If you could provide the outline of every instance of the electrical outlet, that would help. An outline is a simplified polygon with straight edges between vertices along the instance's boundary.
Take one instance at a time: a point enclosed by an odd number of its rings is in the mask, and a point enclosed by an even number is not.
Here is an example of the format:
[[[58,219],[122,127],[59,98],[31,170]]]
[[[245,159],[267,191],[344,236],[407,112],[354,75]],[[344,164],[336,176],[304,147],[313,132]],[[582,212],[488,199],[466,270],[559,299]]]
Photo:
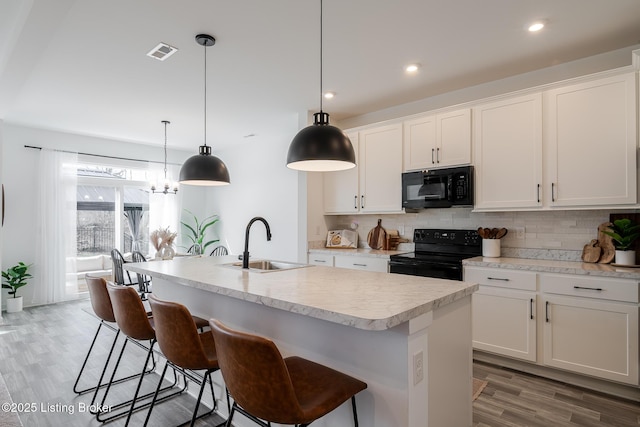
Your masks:
[[[404,224],[399,224],[398,227],[398,232],[400,236],[403,236],[405,233],[405,228]]]
[[[423,352],[419,351],[413,355],[413,367],[414,385],[419,384],[424,378],[424,363]]]
[[[513,229],[515,233],[515,238],[518,240],[524,240],[525,238],[525,227],[514,227]]]

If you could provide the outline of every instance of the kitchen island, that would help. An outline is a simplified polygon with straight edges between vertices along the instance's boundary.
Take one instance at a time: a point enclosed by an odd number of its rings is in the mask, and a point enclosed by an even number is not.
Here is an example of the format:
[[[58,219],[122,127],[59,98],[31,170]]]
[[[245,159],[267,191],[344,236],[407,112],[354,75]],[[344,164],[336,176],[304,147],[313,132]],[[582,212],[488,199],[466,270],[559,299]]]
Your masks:
[[[194,315],[217,318],[233,327],[260,334],[273,339],[285,356],[295,354],[329,366],[367,382],[368,388],[356,396],[360,425],[376,427],[470,426],[472,422],[472,402],[471,295],[477,288],[476,284],[412,276],[358,271],[316,266],[264,272],[242,270],[228,265],[237,259],[230,257],[188,257],[166,261],[124,264],[126,269],[152,276],[154,294],[159,298],[184,303]],[[352,426],[350,405],[346,404],[313,424],[319,426]],[[255,424],[240,417],[233,424],[240,426]],[[226,405],[220,404],[220,413],[225,416]]]

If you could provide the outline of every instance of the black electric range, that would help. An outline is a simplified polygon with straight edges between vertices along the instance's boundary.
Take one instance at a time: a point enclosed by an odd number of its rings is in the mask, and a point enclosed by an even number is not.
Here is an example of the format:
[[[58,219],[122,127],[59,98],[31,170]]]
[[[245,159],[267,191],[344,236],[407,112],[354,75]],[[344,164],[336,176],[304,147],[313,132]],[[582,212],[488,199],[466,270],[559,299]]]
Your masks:
[[[430,229],[415,229],[414,236],[415,249],[413,253],[394,255],[390,256],[390,272],[395,273],[455,280],[462,280],[462,260],[481,255],[482,251],[482,242],[476,230]]]

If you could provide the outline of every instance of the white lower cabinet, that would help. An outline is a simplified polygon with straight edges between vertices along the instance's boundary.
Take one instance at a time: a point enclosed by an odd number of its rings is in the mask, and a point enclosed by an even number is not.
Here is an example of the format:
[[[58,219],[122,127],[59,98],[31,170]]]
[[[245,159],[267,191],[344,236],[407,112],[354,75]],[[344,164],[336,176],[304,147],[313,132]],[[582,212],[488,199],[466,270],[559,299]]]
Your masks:
[[[473,348],[479,350],[594,377],[634,385],[640,385],[639,329],[640,301],[640,284],[635,280],[577,275],[527,272],[497,268],[465,267],[464,281],[480,283],[480,288],[472,297],[472,312]]]
[[[343,268],[379,272],[388,272],[388,259],[362,256],[340,255],[334,255],[334,267]]]
[[[480,268],[465,268],[465,281],[476,282],[480,284],[480,289],[472,296],[472,316],[473,348],[528,361],[536,361],[536,273]]]
[[[637,282],[627,280],[584,278],[560,275],[543,275],[541,279],[542,299],[544,310],[543,343],[543,364],[593,376],[635,385],[639,385],[639,351],[639,324],[638,287]],[[620,299],[612,302],[609,297]],[[573,297],[577,293],[585,296]]]
[[[308,264],[315,265],[319,265],[333,267],[334,265],[334,258],[332,254],[314,253],[308,253]]]

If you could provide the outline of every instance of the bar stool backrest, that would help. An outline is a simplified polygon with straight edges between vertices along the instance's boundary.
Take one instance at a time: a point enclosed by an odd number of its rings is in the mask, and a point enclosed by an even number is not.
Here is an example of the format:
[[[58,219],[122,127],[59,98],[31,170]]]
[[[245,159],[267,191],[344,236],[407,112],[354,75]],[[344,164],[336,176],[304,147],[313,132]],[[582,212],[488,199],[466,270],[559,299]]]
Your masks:
[[[218,356],[218,361],[226,385],[231,395],[238,404],[249,413],[259,418],[280,424],[297,424],[304,416],[297,399],[288,371],[281,354],[274,343],[266,338],[231,329],[213,318],[210,322]]]
[[[210,364],[204,349],[195,323],[188,309],[179,303],[160,300],[149,294],[149,301],[153,315],[157,342],[166,358],[176,365],[186,369],[203,369]],[[210,334],[209,331],[202,334]]]
[[[120,330],[128,336],[137,340],[150,340],[155,338],[155,332],[151,324],[141,300],[135,289],[131,287],[112,284],[108,282],[107,287],[111,300],[116,321]]]
[[[101,277],[94,277],[86,274],[85,279],[88,289],[93,310],[98,317],[103,320],[109,322],[116,322],[115,316],[113,310],[110,297],[107,290],[107,283],[105,279]]]

